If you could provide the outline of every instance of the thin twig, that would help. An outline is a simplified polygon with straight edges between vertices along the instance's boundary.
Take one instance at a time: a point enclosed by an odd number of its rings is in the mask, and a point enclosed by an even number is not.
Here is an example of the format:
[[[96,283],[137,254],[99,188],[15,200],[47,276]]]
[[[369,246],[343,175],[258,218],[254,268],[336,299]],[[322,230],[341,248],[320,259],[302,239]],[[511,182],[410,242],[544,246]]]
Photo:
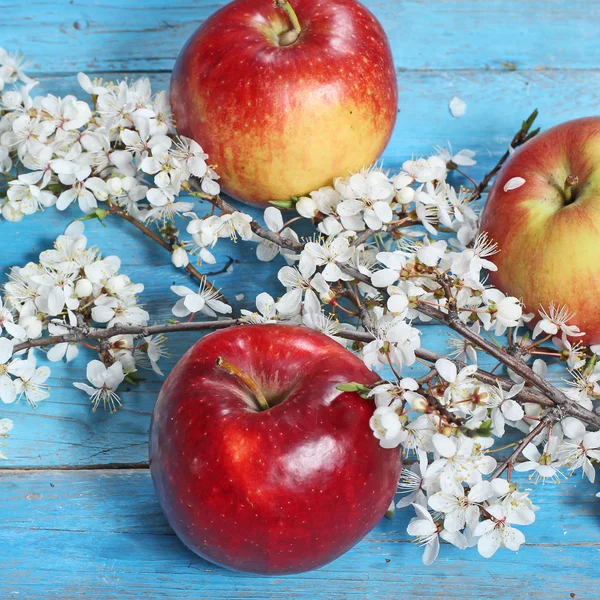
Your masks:
[[[448,422],[448,423],[457,427],[461,427],[464,423],[463,419],[452,413],[433,396],[427,393],[425,397],[430,408],[436,412]]]
[[[187,322],[148,326],[133,326],[117,325],[107,328],[95,328],[87,327],[74,329],[72,333],[35,339],[15,345],[13,351],[15,353],[34,348],[39,348],[64,343],[77,343],[87,339],[104,340],[123,335],[137,335],[145,337],[163,333],[170,333],[188,331],[197,331],[221,329],[242,324],[238,319],[223,319],[214,321],[194,322]]]
[[[520,130],[516,133],[511,142],[510,146],[513,150],[526,142],[535,136],[539,131],[539,127],[531,132],[531,128],[538,115],[537,108],[522,124]],[[468,201],[471,202],[480,198],[492,179],[498,172],[511,154],[511,150],[507,150],[500,159],[491,171],[487,173],[478,185],[474,189],[468,197]]]
[[[107,340],[113,337],[123,335],[137,335],[143,337],[160,334],[167,334],[185,331],[203,331],[220,329],[243,324],[239,319],[220,319],[212,321],[188,322],[146,326],[134,326],[116,325],[109,328],[73,327],[71,333],[61,335],[35,339],[15,345],[14,353],[22,352],[31,348],[40,348],[62,343],[78,343],[88,339],[95,340]],[[563,407],[565,414],[578,418],[587,423],[600,427],[600,416],[576,404],[572,403]],[[513,398],[521,403],[531,403],[550,408],[557,404],[544,395],[532,390],[524,390]],[[339,337],[368,344],[375,339],[371,333],[364,331],[346,330],[342,329],[335,334]],[[499,384],[505,389],[509,389],[514,383],[507,379],[495,376],[483,370],[478,370],[475,374],[476,378],[482,382],[491,385]],[[432,364],[444,356],[426,349],[420,348],[415,351],[416,356]],[[459,361],[453,361],[460,368],[466,364]]]
[[[419,386],[422,386],[428,383],[437,376],[438,372],[436,368],[432,367],[426,374],[420,377],[415,379],[415,380]]]
[[[548,412],[528,434],[524,436],[515,449],[504,462],[501,463],[490,477],[489,479],[492,480],[498,477],[509,467],[509,477],[513,466],[518,458],[529,443],[546,427],[552,424],[556,419],[560,418],[563,412],[560,407],[556,407]]]
[[[351,282],[344,282],[344,286],[346,290],[345,296],[354,304],[359,312],[359,315],[363,325],[366,329],[370,329],[373,325],[372,320],[367,308],[361,300],[359,295],[355,291],[350,283]]]
[[[123,219],[131,224],[135,227],[147,237],[152,240],[166,250],[171,254],[174,250],[173,245],[152,230],[137,219],[115,205],[111,205],[110,213]],[[190,262],[184,269],[199,282],[204,282],[207,288],[213,291],[217,291],[215,287],[207,280],[205,276],[201,273]]]
[[[543,394],[534,390],[523,390],[512,398],[522,404],[531,403],[550,408],[556,406],[555,402]],[[593,412],[575,403],[571,403],[563,407],[565,413],[600,428],[600,415]],[[478,369],[474,376],[480,381],[489,385],[499,385],[506,391],[516,384],[511,380],[494,375],[482,369]],[[335,334],[346,339],[368,343],[375,339],[373,335],[367,332],[343,330]],[[415,355],[429,363],[434,364],[438,359],[447,357],[424,348],[415,349]],[[453,360],[459,369],[467,365],[461,361]]]
[[[287,238],[277,233],[264,228],[254,219],[250,223],[251,230],[259,237],[269,241],[281,247],[297,253],[301,253],[305,246],[302,242],[298,242],[292,239]],[[232,213],[237,210],[219,195],[214,196],[208,195],[200,191],[197,184],[192,181],[191,188],[194,189],[193,195],[212,203],[224,213]],[[340,269],[355,279],[370,286],[372,285],[370,279],[364,275],[357,269],[345,263],[337,263]]]
[[[551,398],[556,405],[566,406],[571,404],[571,400],[560,390],[535,373],[527,363],[509,354],[503,347],[499,347],[473,331],[457,318],[453,318],[442,311],[429,305],[419,302],[419,311],[426,315],[446,324],[467,340],[472,342],[490,355],[501,361],[516,373]]]
[[[351,245],[356,247],[368,241],[370,237],[377,233],[376,231],[367,228],[355,237]]]

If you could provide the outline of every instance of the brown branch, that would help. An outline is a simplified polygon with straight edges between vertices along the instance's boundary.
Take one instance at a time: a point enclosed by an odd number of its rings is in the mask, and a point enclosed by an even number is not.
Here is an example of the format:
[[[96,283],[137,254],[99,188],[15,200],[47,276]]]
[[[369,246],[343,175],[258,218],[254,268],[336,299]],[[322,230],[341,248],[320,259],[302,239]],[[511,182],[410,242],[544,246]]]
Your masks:
[[[251,229],[257,236],[269,241],[283,248],[299,253],[304,249],[305,245],[301,242],[286,238],[277,233],[264,228],[254,219],[250,223]],[[212,196],[199,191],[199,186],[192,181],[191,188],[194,189],[193,195],[210,202],[224,213],[231,213],[236,211],[235,207],[228,203],[220,195]],[[372,285],[370,279],[351,266],[344,263],[337,263],[340,269],[357,280],[368,285]]]
[[[271,231],[260,226],[257,221],[253,220],[250,224],[251,229],[256,235],[281,247],[296,252],[301,252],[304,248],[304,244],[295,241],[295,240],[286,238],[277,233]]]
[[[505,461],[501,463],[490,477],[489,481],[499,477],[508,467],[509,471],[509,476],[516,461],[528,444],[545,428],[561,417],[563,412],[559,407],[556,407],[548,412],[530,432],[524,436],[515,449]]]
[[[143,337],[154,335],[188,331],[201,331],[221,329],[243,324],[241,320],[232,318],[210,321],[188,322],[148,326],[130,326],[118,325],[108,328],[77,327],[70,333],[61,335],[35,339],[15,345],[14,353],[22,352],[31,348],[42,348],[61,343],[78,343],[88,339],[102,341],[121,335],[137,335]],[[563,407],[565,414],[578,418],[586,422],[600,427],[600,416],[576,404],[569,404]],[[524,390],[514,397],[521,403],[532,403],[547,407],[553,407],[557,404],[539,392]],[[366,331],[342,330],[335,333],[339,337],[368,344],[375,339],[373,335]],[[514,382],[491,374],[483,370],[478,370],[475,375],[479,380],[490,385],[500,384],[505,389],[510,389]],[[444,356],[426,349],[420,348],[415,351],[416,356],[432,364]],[[460,368],[466,364],[459,361],[453,361]]]
[[[481,382],[491,386],[499,385],[506,391],[510,390],[516,383],[512,380],[494,374],[479,368],[475,374],[476,379]],[[532,403],[547,407],[551,407],[555,406],[554,402],[542,394],[533,390],[523,390],[514,398],[523,403]],[[441,358],[445,358],[456,364],[458,371],[468,365],[467,363],[454,359],[450,359],[446,356],[434,352],[423,348],[420,348],[415,351],[416,356],[432,364]]]
[[[600,415],[574,403],[570,403],[563,407],[565,414],[575,417],[600,428]],[[522,390],[513,398],[522,404],[531,403],[550,408],[555,407],[556,403],[545,395],[534,390]],[[474,376],[481,382],[494,386],[498,384],[506,391],[516,384],[512,380],[495,375],[479,368]],[[343,330],[335,334],[340,337],[358,342],[369,343],[375,339],[373,335],[368,332]],[[415,350],[416,357],[433,364],[439,359],[447,357],[424,348],[419,348]],[[459,369],[466,366],[465,362],[453,360]]]
[[[467,340],[472,342],[491,356],[497,359],[539,390],[550,400],[554,406],[561,406],[571,415],[585,420],[590,423],[600,427],[600,416],[574,403],[560,390],[534,372],[528,364],[507,352],[504,348],[496,346],[485,338],[477,334],[458,319],[454,319],[442,311],[419,301],[419,311],[447,325]],[[496,378],[492,374],[486,374]]]
[[[122,335],[138,335],[142,337],[165,333],[222,329],[241,324],[238,319],[224,319],[214,321],[174,323],[165,325],[143,326],[133,326],[117,325],[107,328],[94,328],[88,327],[76,328],[70,333],[61,335],[35,339],[15,345],[13,352],[15,353],[32,348],[40,348],[63,343],[77,343],[87,339],[98,340],[103,340]]]
[[[423,385],[428,383],[437,376],[438,372],[436,368],[432,367],[425,375],[415,379],[415,380],[419,386],[423,386]]]
[[[138,229],[141,233],[161,246],[171,254],[173,251],[174,244],[168,242],[137,219],[115,205],[111,205],[109,213],[119,217],[128,222]],[[190,263],[184,269],[199,282],[204,282],[207,288],[213,291],[217,291],[216,289],[197,268]]]
[[[351,245],[354,246],[359,246],[364,243],[367,242],[370,237],[377,233],[377,232],[368,228],[356,236]]]
[[[359,296],[352,287],[351,282],[344,282],[345,293],[345,297],[349,299],[356,307],[363,325],[367,330],[373,327],[372,320],[367,308],[361,300]]]
[[[533,124],[538,115],[537,108],[522,124],[520,129],[513,138],[510,145],[513,150],[526,142],[535,136],[539,132],[539,128],[532,131],[530,131]],[[499,171],[511,154],[510,150],[507,150],[499,160],[492,170],[486,174],[479,184],[475,188],[468,197],[468,203],[480,198],[492,179]]]
[[[490,341],[476,333],[459,320],[432,306],[419,302],[418,311],[447,325],[467,340],[472,342],[487,353],[500,361],[551,398],[556,405],[567,405],[572,402],[557,388],[536,374],[525,362],[514,357],[503,348],[497,346]]]
[[[461,427],[464,423],[462,419],[456,415],[451,412],[444,406],[433,396],[430,394],[426,394],[425,397],[427,401],[428,405],[433,411],[437,412],[439,416],[445,419],[448,423],[457,427]]]

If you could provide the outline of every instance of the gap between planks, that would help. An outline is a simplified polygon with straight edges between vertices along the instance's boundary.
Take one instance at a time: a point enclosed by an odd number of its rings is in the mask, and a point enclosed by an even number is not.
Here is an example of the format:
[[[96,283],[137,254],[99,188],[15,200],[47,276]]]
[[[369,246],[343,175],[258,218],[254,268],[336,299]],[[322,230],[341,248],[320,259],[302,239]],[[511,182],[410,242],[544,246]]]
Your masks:
[[[502,67],[468,67],[448,69],[444,68],[410,68],[401,66],[396,68],[396,74],[400,75],[405,73],[428,74],[453,73],[461,74],[476,73],[500,73],[525,75],[533,73],[539,74],[548,73],[600,73],[600,67],[596,68],[582,67],[578,68],[556,67],[550,67],[542,66],[538,68],[515,69]],[[172,73],[172,69],[84,69],[85,74],[95,76],[116,73],[120,75],[162,75]],[[51,72],[27,70],[27,74],[34,79],[48,79],[77,76],[79,70],[70,70]]]
[[[84,465],[69,465],[47,466],[19,466],[11,467],[11,466],[0,468],[0,477],[4,474],[17,474],[20,472],[32,472],[63,471],[103,471],[101,470],[114,471],[141,470],[149,470],[149,462],[140,462],[138,463],[103,463]]]

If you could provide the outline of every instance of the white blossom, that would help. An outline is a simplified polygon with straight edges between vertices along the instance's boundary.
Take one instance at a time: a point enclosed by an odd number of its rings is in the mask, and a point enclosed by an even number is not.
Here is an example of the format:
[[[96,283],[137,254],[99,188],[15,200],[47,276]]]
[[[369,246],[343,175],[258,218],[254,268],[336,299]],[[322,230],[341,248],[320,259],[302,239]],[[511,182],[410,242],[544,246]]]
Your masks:
[[[412,177],[416,182],[423,183],[436,180],[441,181],[446,180],[447,170],[446,165],[444,160],[437,156],[432,156],[427,159],[423,158],[405,161],[402,166],[403,171]]]
[[[46,366],[37,367],[35,356],[31,350],[26,360],[16,359],[11,366],[11,372],[18,376],[14,382],[18,398],[24,397],[34,409],[37,407],[37,403],[49,397],[48,386],[44,384],[50,375],[50,369]]]
[[[351,281],[353,277],[342,270],[340,264],[349,261],[355,252],[355,248],[351,246],[347,237],[339,236],[334,238],[329,238],[313,242],[308,242],[301,254],[300,263],[300,267],[310,272],[315,270],[317,266],[324,266],[322,273],[325,281],[334,282],[341,280]]]
[[[537,337],[543,332],[549,335],[555,335],[561,332],[569,336],[583,336],[585,332],[581,332],[577,326],[572,324],[566,324],[577,315],[568,311],[567,307],[564,306],[558,307],[551,303],[548,312],[543,307],[538,311],[541,318],[536,324],[533,333],[533,338]]]
[[[485,520],[479,523],[474,531],[474,535],[479,537],[477,545],[479,553],[486,558],[490,558],[502,546],[510,550],[517,551],[525,541],[525,537],[521,531],[511,526],[514,522],[510,514],[505,507],[499,504],[494,504],[485,508],[491,518]]]
[[[540,453],[536,446],[532,443],[528,444],[524,449],[522,455],[529,460],[517,463],[514,467],[515,471],[525,472],[532,471],[536,473],[535,481],[537,482],[540,478],[544,480],[548,479],[553,480],[557,480],[560,473],[559,469],[560,463],[556,459],[556,448],[557,438],[552,436],[549,440],[543,453]]]
[[[181,298],[175,305],[172,310],[173,314],[177,317],[182,318],[194,313],[202,313],[215,318],[218,314],[230,314],[232,310],[231,306],[219,299],[220,295],[219,292],[209,287],[204,280],[200,285],[198,291],[195,292],[186,286],[171,286],[171,290]]]
[[[600,432],[596,431],[582,433],[586,430],[581,428],[576,433],[574,432],[575,437],[571,439],[565,439],[560,445],[557,450],[558,456],[563,464],[572,470],[581,468],[591,483],[595,482],[595,468],[590,459],[600,462]]]
[[[381,447],[386,448],[394,448],[401,444],[408,436],[404,428],[404,424],[395,408],[391,406],[380,406],[374,412],[369,422],[370,426],[373,431],[376,438],[380,440]]]
[[[408,535],[415,536],[417,544],[425,547],[423,558],[423,563],[427,565],[435,561],[438,555],[440,546],[440,538],[452,544],[461,549],[465,549],[467,545],[466,540],[463,534],[459,532],[451,532],[442,528],[434,522],[433,518],[427,509],[419,504],[413,503],[412,505],[418,515],[411,520],[407,528]]]
[[[261,323],[268,323],[275,322],[277,315],[276,302],[270,294],[263,292],[257,296],[255,300],[257,311],[253,312],[246,309],[241,310],[242,317],[243,322],[256,324]]]
[[[122,364],[118,361],[111,365],[107,368],[101,361],[93,360],[88,363],[87,370],[87,379],[92,385],[77,382],[72,385],[90,395],[90,399],[94,412],[101,403],[104,407],[114,413],[121,404],[121,400],[115,390],[125,380]]]

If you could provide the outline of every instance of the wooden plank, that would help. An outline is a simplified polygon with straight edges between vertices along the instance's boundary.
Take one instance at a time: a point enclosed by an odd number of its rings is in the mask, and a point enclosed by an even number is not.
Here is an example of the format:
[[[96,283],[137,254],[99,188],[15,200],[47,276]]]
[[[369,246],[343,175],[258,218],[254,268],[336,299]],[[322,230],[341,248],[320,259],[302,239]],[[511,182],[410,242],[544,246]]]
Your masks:
[[[398,69],[536,69],[597,68],[600,51],[596,42],[600,6],[594,2],[551,0],[453,0],[363,0],[382,22],[391,41]],[[170,70],[185,40],[205,19],[226,2],[222,0],[188,0],[184,2],[166,3],[161,0],[119,0],[87,1],[61,0],[50,3],[44,0],[22,3],[5,3],[0,14],[0,43],[8,48],[18,49],[30,58],[34,72],[54,73],[84,70],[93,72]]]
[[[540,509],[536,524],[523,528],[529,542],[517,554],[501,549],[493,560],[482,559],[474,548],[465,552],[443,545],[439,561],[429,568],[421,565],[421,551],[409,543],[405,530],[411,510],[400,511],[391,522],[384,519],[357,547],[327,567],[307,574],[283,577],[254,577],[226,571],[196,557],[175,538],[159,509],[147,471],[114,470],[67,472],[0,472],[0,546],[4,550],[0,567],[0,596],[7,598],[20,595],[29,599],[59,597],[121,598],[125,597],[218,599],[247,598],[307,599],[438,598],[462,600],[466,598],[497,599],[530,598],[540,599],[597,598],[597,557],[600,546],[596,533],[600,504],[594,496],[595,486],[571,480],[561,485],[529,486],[521,477],[523,487],[533,488],[532,497]],[[549,576],[549,566],[560,565],[560,570]]]
[[[504,150],[522,118],[537,106],[541,111],[540,124],[545,127],[565,119],[595,113],[600,89],[600,72],[592,71],[531,73],[468,72],[462,73],[404,73],[401,78],[400,111],[395,134],[384,156],[384,165],[396,167],[412,155],[430,152],[433,145],[450,141],[455,149],[470,147],[478,152],[480,163],[473,171],[480,175],[491,167]],[[140,387],[125,394],[125,407],[116,415],[92,414],[84,394],[72,388],[72,381],[82,380],[84,373],[83,356],[72,366],[55,366],[50,384],[54,389],[52,396],[34,412],[27,405],[0,406],[0,417],[12,417],[18,423],[5,449],[11,466],[44,466],[125,463],[137,463],[146,461],[146,439],[150,414],[162,380],[150,372],[145,373],[147,379]],[[107,221],[108,228],[88,221],[87,229],[91,244],[99,246],[104,254],[117,254],[123,258],[122,272],[147,285],[143,297],[154,323],[168,319],[175,298],[168,288],[171,283],[187,283],[186,277],[167,264],[164,251],[138,235],[128,224]],[[236,308],[253,308],[253,299],[259,291],[268,290],[275,296],[282,291],[273,274],[282,262],[266,265],[257,261],[247,244],[223,241],[218,244],[218,269],[226,265],[229,256],[234,259],[233,270],[213,278]],[[16,224],[1,222],[0,227],[12,241],[3,245],[0,266],[4,273],[10,265],[19,265],[35,259],[64,229],[69,220],[79,215],[74,209],[62,214],[52,209]],[[44,78],[43,89],[59,94],[74,93],[77,84],[74,76]],[[164,362],[165,373],[197,337],[179,334],[170,340],[171,358]],[[447,339],[439,327],[424,328],[423,345],[444,353]],[[453,120],[447,109],[447,102],[456,92],[468,102],[467,116]],[[154,74],[151,79],[157,87],[166,86],[167,76]],[[234,300],[240,291],[246,295],[240,303]]]

